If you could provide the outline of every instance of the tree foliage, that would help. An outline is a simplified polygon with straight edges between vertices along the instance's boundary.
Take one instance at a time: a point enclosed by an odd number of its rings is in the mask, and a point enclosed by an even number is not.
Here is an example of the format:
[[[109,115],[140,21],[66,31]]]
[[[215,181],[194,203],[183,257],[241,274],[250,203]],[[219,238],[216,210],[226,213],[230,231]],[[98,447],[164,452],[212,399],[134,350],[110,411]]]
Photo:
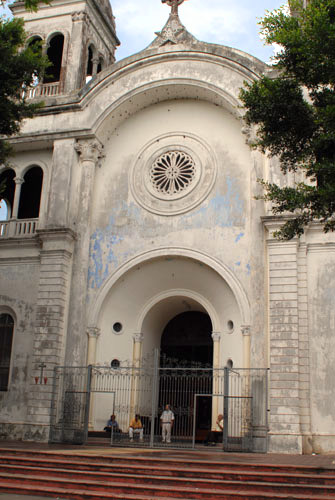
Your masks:
[[[0,164],[5,162],[10,154],[11,149],[9,144],[4,138],[8,138],[19,131],[21,123],[24,118],[32,117],[40,105],[27,102],[27,94],[23,91],[30,86],[40,78],[47,64],[47,58],[42,55],[41,47],[37,43],[33,44],[27,44],[27,36],[24,30],[24,24],[22,19],[8,19],[0,18],[0,134]],[[32,9],[36,9],[38,4],[37,0],[27,0],[25,3],[28,8]]]
[[[40,3],[49,4],[51,0],[24,0],[24,5],[26,10],[35,12],[38,10],[38,6]],[[0,7],[4,7],[10,3],[6,0],[0,0]]]
[[[289,239],[304,232],[304,227],[309,223],[316,220],[322,223],[325,232],[335,230],[335,0],[310,0],[306,8],[303,7],[303,0],[291,0],[290,4],[292,15],[283,8],[267,14],[261,23],[263,34],[268,44],[277,43],[282,48],[275,60],[276,77],[264,76],[259,80],[251,84],[247,83],[240,93],[240,97],[246,109],[245,120],[248,125],[257,125],[257,138],[253,146],[268,155],[278,157],[283,172],[304,172],[304,182],[297,183],[294,187],[283,187],[262,181],[265,195],[261,198],[273,202],[273,214],[293,214],[278,233],[279,238]]]

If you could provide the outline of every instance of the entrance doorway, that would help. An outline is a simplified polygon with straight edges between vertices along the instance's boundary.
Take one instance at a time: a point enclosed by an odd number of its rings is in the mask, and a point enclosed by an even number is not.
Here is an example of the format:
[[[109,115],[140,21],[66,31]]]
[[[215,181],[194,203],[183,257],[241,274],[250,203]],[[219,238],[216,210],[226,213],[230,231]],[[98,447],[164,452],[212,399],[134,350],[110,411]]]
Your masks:
[[[210,398],[200,395],[212,393],[213,342],[211,337],[212,331],[212,323],[208,314],[196,311],[182,313],[171,319],[164,329],[161,340],[161,357],[160,361],[161,371],[159,391],[159,405],[162,409],[166,403],[170,404],[175,412],[183,411],[184,417],[178,419],[180,424],[185,430],[190,428],[195,409],[196,419],[196,441],[203,441],[211,428],[212,414],[212,406]],[[195,371],[194,376],[197,370],[206,369],[206,376],[202,379],[205,386],[201,387],[195,383],[195,377],[191,375],[184,378],[184,382],[180,387],[180,391],[170,390],[173,386],[172,378],[180,374],[166,371],[181,366],[190,368],[190,372]],[[183,428],[177,431],[183,434]],[[193,408],[196,400],[196,409]],[[196,393],[200,394],[195,398]]]
[[[161,340],[161,351],[163,357],[176,359],[181,362],[186,361],[190,362],[191,364],[198,363],[202,365],[206,365],[212,368],[213,358],[212,323],[208,314],[196,311],[191,311],[179,314],[171,320],[169,322],[164,329]]]

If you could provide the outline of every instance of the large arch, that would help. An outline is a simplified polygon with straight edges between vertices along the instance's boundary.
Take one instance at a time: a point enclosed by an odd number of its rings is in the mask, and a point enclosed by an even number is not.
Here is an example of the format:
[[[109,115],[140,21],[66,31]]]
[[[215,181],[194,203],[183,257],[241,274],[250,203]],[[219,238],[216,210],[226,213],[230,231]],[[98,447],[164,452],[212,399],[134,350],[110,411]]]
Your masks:
[[[242,285],[231,270],[221,262],[205,253],[190,248],[169,247],[165,248],[160,248],[155,250],[144,252],[130,259],[122,265],[109,277],[101,288],[95,300],[91,306],[88,315],[88,326],[93,327],[97,324],[102,305],[111,289],[114,285],[126,272],[142,263],[146,262],[159,257],[177,256],[190,258],[205,264],[210,268],[217,272],[220,277],[227,283],[236,299],[240,311],[241,319],[243,325],[249,325],[251,316],[249,300]]]

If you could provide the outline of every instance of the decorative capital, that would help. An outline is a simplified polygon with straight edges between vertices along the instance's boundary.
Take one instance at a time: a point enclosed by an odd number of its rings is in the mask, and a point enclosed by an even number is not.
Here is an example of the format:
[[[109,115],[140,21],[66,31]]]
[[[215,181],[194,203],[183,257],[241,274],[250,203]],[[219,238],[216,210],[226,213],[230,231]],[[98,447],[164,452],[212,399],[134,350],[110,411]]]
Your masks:
[[[82,162],[88,161],[96,164],[103,156],[103,145],[96,139],[92,140],[78,140],[74,147],[79,155]]]
[[[72,12],[72,20],[73,22],[82,21],[86,21],[87,19],[87,14],[83,11]]]
[[[137,333],[133,334],[133,337],[134,343],[142,343],[144,338],[144,337],[142,333]]]
[[[185,1],[183,0],[161,0],[163,4],[164,3],[168,3],[166,4],[171,7],[171,15],[178,15],[178,9],[180,5]]]
[[[242,325],[241,328],[241,332],[243,336],[250,336],[251,334],[251,330],[250,326],[246,325]]]
[[[213,332],[211,336],[212,336],[213,343],[214,342],[219,342],[221,338],[221,334],[217,332]]]
[[[90,327],[88,328],[87,329],[87,334],[89,338],[96,338],[96,339],[100,336],[101,332],[102,331],[98,328],[94,327]]]
[[[23,178],[19,177],[16,177],[12,180],[14,180],[15,184],[20,185],[21,185],[25,182]]]

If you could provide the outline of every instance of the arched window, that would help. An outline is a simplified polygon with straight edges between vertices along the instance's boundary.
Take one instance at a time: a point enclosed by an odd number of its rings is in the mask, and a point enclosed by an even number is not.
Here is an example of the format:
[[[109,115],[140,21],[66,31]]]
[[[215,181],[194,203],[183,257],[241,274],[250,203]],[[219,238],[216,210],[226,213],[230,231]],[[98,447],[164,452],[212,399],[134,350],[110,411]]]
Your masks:
[[[5,204],[6,208],[6,219],[1,217],[1,220],[6,220],[10,218],[12,214],[12,210],[13,206],[15,190],[15,183],[14,179],[16,175],[13,169],[7,169],[0,174],[0,186],[4,185],[4,190],[1,192],[0,197],[2,208]],[[4,208],[1,209],[4,210]]]
[[[8,391],[9,374],[11,357],[12,345],[14,326],[14,321],[10,314],[0,314],[0,391]]]
[[[93,74],[93,50],[92,46],[89,46],[88,49],[87,69],[86,74],[88,76],[92,76]]]
[[[35,52],[35,50],[41,53],[42,51],[42,38],[38,36],[35,36],[31,38],[28,43],[28,47],[32,48]]]
[[[0,202],[0,221],[4,221],[8,220],[10,211],[9,203],[4,199],[1,199]]]
[[[53,37],[49,43],[49,47],[47,51],[47,55],[51,64],[46,70],[46,73],[44,79],[44,83],[51,83],[60,81],[61,70],[62,64],[62,59],[64,43],[64,37],[61,33]]]
[[[18,219],[25,219],[38,218],[39,216],[40,204],[42,188],[43,178],[43,172],[41,168],[36,165],[28,170],[24,176],[24,183],[22,184],[18,215]]]
[[[42,54],[42,41],[41,37],[37,36],[31,38],[28,44],[28,47],[32,49],[34,53]],[[36,71],[33,74],[33,82],[32,86],[37,86],[40,82],[39,76]]]

